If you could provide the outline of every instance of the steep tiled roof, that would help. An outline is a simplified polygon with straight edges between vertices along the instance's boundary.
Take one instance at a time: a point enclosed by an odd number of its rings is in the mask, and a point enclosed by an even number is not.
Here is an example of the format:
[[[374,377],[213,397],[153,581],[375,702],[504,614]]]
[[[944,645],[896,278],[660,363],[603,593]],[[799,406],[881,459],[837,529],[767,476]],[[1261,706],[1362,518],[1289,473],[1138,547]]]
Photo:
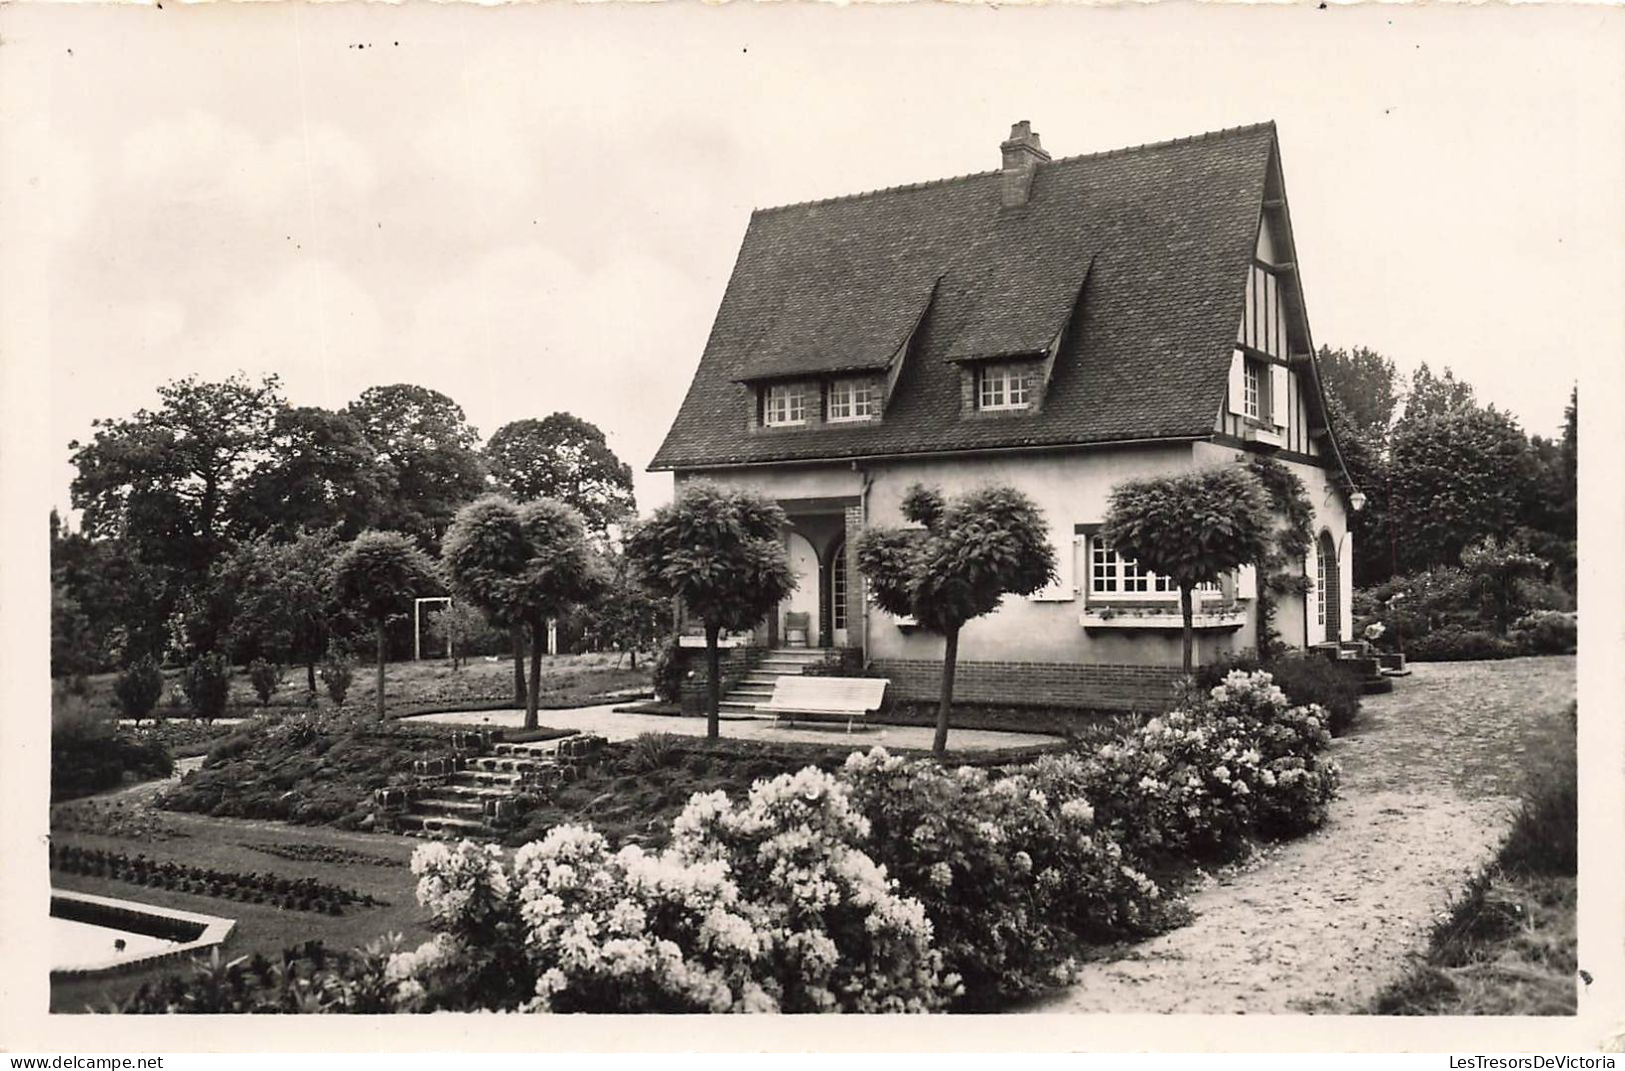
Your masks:
[[[683,405],[651,468],[676,469],[742,463],[1207,436],[1222,405],[1275,135],[1272,122],[1187,139],[1047,162],[1038,169],[1026,207],[1001,211],[998,171],[754,212],[704,354]],[[881,366],[880,351],[913,325],[926,293],[931,299],[881,422],[751,431],[752,389],[738,381],[755,376]],[[1040,412],[999,419],[962,419],[957,358],[1042,351],[1070,321]]]

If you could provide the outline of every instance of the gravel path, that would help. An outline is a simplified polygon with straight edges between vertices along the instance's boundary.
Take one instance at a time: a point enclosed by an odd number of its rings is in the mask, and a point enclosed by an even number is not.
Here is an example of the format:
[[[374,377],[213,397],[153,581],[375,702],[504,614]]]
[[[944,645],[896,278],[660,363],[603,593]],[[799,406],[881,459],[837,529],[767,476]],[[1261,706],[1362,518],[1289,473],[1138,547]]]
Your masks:
[[[1367,696],[1354,733],[1334,743],[1333,755],[1344,767],[1343,789],[1326,826],[1312,836],[1268,848],[1191,895],[1192,924],[1136,946],[1124,958],[1088,965],[1076,984],[1023,1010],[1050,1013],[1357,1013],[1422,950],[1434,924],[1471,877],[1493,857],[1513,815],[1526,758],[1571,732],[1566,709],[1576,690],[1573,657],[1543,657],[1491,663],[1420,664],[1387,695]]]

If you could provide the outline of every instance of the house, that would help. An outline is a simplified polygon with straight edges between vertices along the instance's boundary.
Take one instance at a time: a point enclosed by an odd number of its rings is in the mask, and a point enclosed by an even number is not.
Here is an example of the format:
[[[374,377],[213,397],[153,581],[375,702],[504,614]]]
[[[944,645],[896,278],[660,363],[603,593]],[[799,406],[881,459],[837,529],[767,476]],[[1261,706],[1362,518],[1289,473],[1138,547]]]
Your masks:
[[[965,700],[1131,707],[1163,698],[1181,660],[1177,590],[1118,555],[1097,537],[1111,488],[1123,479],[1270,455],[1300,476],[1314,505],[1315,547],[1302,567],[1313,585],[1309,596],[1282,598],[1275,627],[1289,643],[1306,646],[1349,637],[1351,544],[1346,523],[1352,489],[1330,430],[1297,267],[1275,126],[1272,122],[1103,153],[1053,160],[1025,121],[1002,143],[998,170],[754,212],[693,383],[650,469],[756,488],[781,503],[790,519],[784,539],[801,587],[748,639],[775,647],[791,632],[811,645],[854,649],[903,696],[933,697],[939,685],[943,643],[866,602],[853,548],[864,526],[901,524],[900,499],[918,481],[953,492],[984,483],[1011,483],[1033,498],[1048,517],[1060,564],[1059,583],[1028,598],[1007,597],[997,611],[962,630],[955,695]],[[1197,657],[1255,645],[1257,580],[1249,567],[1199,597]]]

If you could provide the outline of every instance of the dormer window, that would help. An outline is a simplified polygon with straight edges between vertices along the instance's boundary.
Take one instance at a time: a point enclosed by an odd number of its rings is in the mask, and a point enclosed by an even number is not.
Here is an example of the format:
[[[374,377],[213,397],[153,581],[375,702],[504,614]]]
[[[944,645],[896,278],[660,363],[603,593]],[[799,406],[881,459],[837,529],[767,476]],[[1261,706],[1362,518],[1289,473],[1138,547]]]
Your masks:
[[[826,415],[829,422],[850,422],[870,419],[876,413],[874,385],[872,379],[848,378],[833,380],[829,386]]]
[[[1029,408],[1028,375],[1029,364],[1025,362],[986,364],[977,373],[977,389],[978,409],[986,411],[1015,410]]]
[[[801,383],[772,385],[766,388],[763,398],[763,420],[765,425],[771,427],[804,425],[807,419],[805,386]]]

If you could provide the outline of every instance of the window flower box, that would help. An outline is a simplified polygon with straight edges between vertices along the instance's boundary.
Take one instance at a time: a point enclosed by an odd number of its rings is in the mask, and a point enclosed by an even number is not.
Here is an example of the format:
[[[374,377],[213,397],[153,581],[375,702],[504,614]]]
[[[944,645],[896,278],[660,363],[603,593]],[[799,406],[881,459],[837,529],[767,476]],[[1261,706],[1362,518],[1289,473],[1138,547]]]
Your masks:
[[[1183,620],[1179,606],[1147,608],[1120,608],[1108,606],[1096,606],[1085,610],[1080,616],[1079,624],[1086,629],[1182,630]],[[1193,608],[1192,629],[1213,631],[1240,629],[1247,621],[1247,610],[1240,606],[1207,604]]]

